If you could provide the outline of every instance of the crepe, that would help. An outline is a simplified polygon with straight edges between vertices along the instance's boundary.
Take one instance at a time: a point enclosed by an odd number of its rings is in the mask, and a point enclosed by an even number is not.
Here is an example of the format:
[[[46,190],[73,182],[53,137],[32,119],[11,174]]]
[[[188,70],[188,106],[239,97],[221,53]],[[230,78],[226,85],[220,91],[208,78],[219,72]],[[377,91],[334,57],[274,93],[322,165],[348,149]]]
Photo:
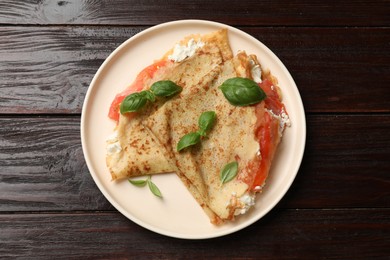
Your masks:
[[[142,175],[175,172],[210,218],[211,223],[218,224],[234,219],[236,215],[246,212],[254,204],[255,193],[260,191],[268,174],[270,164],[281,138],[286,122],[282,120],[281,113],[287,117],[284,107],[279,106],[280,110],[272,110],[270,101],[244,107],[231,105],[226,99],[219,87],[225,80],[237,77],[261,80],[265,79],[272,84],[267,91],[274,96],[276,104],[280,100],[279,89],[270,73],[256,74],[261,68],[256,56],[241,52],[234,56],[230,48],[226,29],[205,35],[190,35],[178,44],[185,47],[179,50],[174,48],[164,55],[163,60],[171,60],[151,77],[145,81],[145,90],[154,82],[161,80],[171,80],[183,88],[180,94],[168,100],[162,99],[135,113],[120,115],[116,129],[117,137],[108,144],[120,146],[116,152],[107,154],[107,164],[113,179],[120,179]],[[208,135],[193,147],[178,152],[176,148],[179,141],[184,135],[197,130],[199,115],[206,111],[215,111],[217,118],[215,125]],[[233,161],[238,162],[238,174],[234,179],[226,183],[221,183],[220,174],[223,167]],[[267,154],[261,153],[261,143],[267,141],[269,145]],[[176,56],[181,58],[175,61]]]
[[[108,152],[106,158],[106,162],[112,176],[113,180],[149,174],[172,172],[176,171],[175,162],[169,164],[166,157],[168,152],[163,148],[166,143],[162,143],[141,123],[147,118],[155,113],[165,101],[159,99],[156,103],[134,114],[130,114],[120,115],[118,125],[116,128],[116,135],[108,140],[108,145],[109,151],[115,146],[120,147],[112,152]],[[232,54],[230,49],[221,49],[221,40],[215,40],[223,38],[225,44],[227,37],[226,30],[223,30],[210,35],[206,35],[201,38],[204,41],[209,41],[209,43],[201,49],[202,54],[194,55],[191,58],[180,63],[173,63],[169,62],[151,78],[144,80],[144,89],[148,88],[155,82],[168,79],[175,82],[184,88],[180,96],[186,96],[188,91],[192,91],[191,86],[200,84],[211,71],[224,63],[224,61],[230,58]],[[163,128],[169,121],[156,118],[157,124]],[[166,57],[171,54],[173,50],[171,50],[163,57]],[[167,133],[159,133],[162,135],[167,135]],[[197,37],[199,41],[201,37],[193,35]]]

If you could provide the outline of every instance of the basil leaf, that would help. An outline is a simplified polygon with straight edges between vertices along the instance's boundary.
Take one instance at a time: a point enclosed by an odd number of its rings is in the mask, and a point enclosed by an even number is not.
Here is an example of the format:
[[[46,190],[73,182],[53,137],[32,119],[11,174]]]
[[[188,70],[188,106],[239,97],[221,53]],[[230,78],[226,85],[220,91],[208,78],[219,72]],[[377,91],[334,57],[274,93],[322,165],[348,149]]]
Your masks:
[[[149,176],[147,180],[147,183],[150,190],[155,196],[162,198],[162,195],[158,187],[151,181],[151,177]]]
[[[137,93],[133,93],[125,97],[120,106],[120,113],[123,114],[129,112],[135,112],[137,111],[145,105],[147,101],[147,98],[145,97],[145,93],[139,92],[135,92]]]
[[[203,136],[205,136],[206,135],[206,131],[209,131],[213,126],[215,121],[216,115],[217,114],[213,111],[206,111],[208,112],[203,112],[199,118],[198,123],[199,127],[201,131],[199,133]]]
[[[177,145],[177,150],[178,152],[188,147],[196,144],[200,142],[200,139],[201,135],[197,132],[192,132],[183,136],[179,141]]]
[[[200,129],[196,132],[202,137],[206,137],[207,135],[206,131],[205,131],[201,129]]]
[[[136,186],[141,187],[145,186],[147,182],[146,180],[134,180],[128,179],[128,181],[132,184]]]
[[[230,181],[231,180],[237,175],[238,167],[238,163],[235,161],[232,162],[227,164],[226,164],[222,170],[221,169],[220,175],[220,179],[222,183],[223,184]]]
[[[266,95],[264,91],[257,85],[257,83],[250,79],[237,77],[235,78],[231,78],[227,80],[219,87],[223,93],[225,97],[232,105],[239,106],[246,106],[258,103],[265,99]]]
[[[148,100],[152,102],[155,102],[155,94],[149,90],[145,90],[147,91],[142,91],[141,94],[145,96],[144,97]]]
[[[152,84],[151,88],[150,89],[156,96],[163,97],[169,97],[181,92],[182,90],[183,89],[172,81],[168,80],[161,80],[163,81],[158,81]]]
[[[151,86],[150,90],[146,90],[139,92],[133,93],[125,97],[120,106],[120,113],[123,114],[129,112],[135,112],[142,108],[146,104],[148,100],[155,103],[155,96],[165,97],[169,97],[174,95],[182,91],[182,88],[171,81],[167,80],[164,81],[160,81],[156,82]]]

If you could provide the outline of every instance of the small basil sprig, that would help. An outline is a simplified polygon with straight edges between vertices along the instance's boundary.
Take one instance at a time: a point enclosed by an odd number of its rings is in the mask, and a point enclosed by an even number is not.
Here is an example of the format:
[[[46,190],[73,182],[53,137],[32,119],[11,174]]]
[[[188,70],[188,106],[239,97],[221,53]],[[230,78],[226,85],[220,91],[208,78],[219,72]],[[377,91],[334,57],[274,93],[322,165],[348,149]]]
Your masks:
[[[147,181],[148,180],[136,180],[128,179],[129,182],[134,185],[140,187],[144,187],[146,185]]]
[[[223,184],[230,181],[237,175],[238,167],[238,163],[235,161],[234,160],[233,162],[226,164],[223,168],[220,173],[220,179],[222,183]]]
[[[219,87],[223,93],[225,97],[232,105],[239,106],[246,106],[255,104],[260,102],[266,98],[265,92],[259,87],[257,83],[252,80],[247,78],[235,77],[236,78],[231,78],[223,82],[223,84]]]
[[[183,136],[179,141],[177,145],[177,151],[179,152],[184,149],[188,147],[196,144],[200,142],[201,138],[201,137],[205,137],[207,136],[207,132],[211,130],[211,129],[214,125],[216,117],[216,113],[213,111],[206,111],[208,112],[203,112],[199,118],[198,123],[198,127],[199,127],[198,131],[194,132],[191,132]]]
[[[155,196],[162,198],[162,195],[159,189],[156,185],[156,184],[151,181],[151,177],[149,176],[147,180],[147,183],[150,190]]]
[[[148,176],[148,178],[144,180],[134,180],[128,179],[129,182],[134,185],[139,187],[143,187],[147,184],[151,192],[156,196],[162,198],[162,194],[158,187],[151,181],[151,176]]]
[[[125,97],[120,106],[120,113],[123,114],[129,112],[135,112],[144,107],[148,100],[151,102],[155,102],[156,96],[161,97],[170,97],[175,95],[181,92],[182,88],[173,82],[169,80],[156,81],[158,82],[153,83],[149,90],[145,90],[140,92],[133,93]]]

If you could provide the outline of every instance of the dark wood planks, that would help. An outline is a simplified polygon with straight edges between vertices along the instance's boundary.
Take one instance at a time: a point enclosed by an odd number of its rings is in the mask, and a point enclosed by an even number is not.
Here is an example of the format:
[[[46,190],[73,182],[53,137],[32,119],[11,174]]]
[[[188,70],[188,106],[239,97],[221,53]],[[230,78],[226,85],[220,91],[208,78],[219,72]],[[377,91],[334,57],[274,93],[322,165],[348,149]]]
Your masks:
[[[74,258],[155,259],[181,259],[190,257],[192,259],[244,259],[266,259],[270,258],[283,259],[287,258],[300,259],[343,259],[347,256],[351,259],[375,259],[379,257],[386,258],[389,254],[390,210],[350,209],[352,210],[274,210],[256,223],[236,234],[210,240],[184,240],[169,238],[163,238],[138,226],[118,213],[45,214],[0,214],[0,256],[5,257],[21,257],[45,259],[59,258],[64,259]]]
[[[244,5],[241,0],[232,0],[227,4],[223,0],[205,1],[184,1],[176,0],[164,2],[164,10],[158,1],[147,0],[143,1],[116,1],[114,5],[110,0],[98,1],[91,1],[87,0],[77,1],[48,0],[44,1],[5,0],[0,2],[0,24],[101,24],[124,25],[151,25],[164,22],[183,19],[200,19],[213,20],[234,25],[283,26],[388,26],[390,22],[389,16],[390,10],[388,2],[384,0],[370,1],[331,1],[325,2],[320,0],[305,2],[295,0],[291,1],[258,1],[254,0],[246,1]]]
[[[317,0],[308,2],[296,1],[219,1],[164,1],[164,11],[159,1],[95,0],[1,0],[0,5],[0,248],[0,258],[41,259],[102,258],[129,259],[228,259],[286,259],[389,259],[390,207],[389,159],[390,139],[387,133],[390,126],[389,84],[390,70],[389,44],[390,6],[388,0],[327,2]],[[201,241],[178,240],[157,235],[136,225],[114,210],[97,188],[88,172],[81,149],[79,129],[79,116],[86,91],[96,71],[105,58],[123,41],[140,31],[158,23],[187,18],[214,20],[238,27],[259,39],[278,55],[290,71],[296,81],[308,113],[308,134],[306,150],[302,166],[292,187],[278,206],[258,222],[235,234],[211,240]]]
[[[80,121],[79,117],[51,118],[23,118],[0,118],[0,207],[2,211],[15,211],[68,210],[110,209],[109,203],[105,199],[92,180],[85,162],[80,141]]]
[[[309,115],[307,119],[307,141],[304,158],[299,172],[286,201],[286,205],[290,207],[304,208],[363,207],[390,207],[390,184],[389,180],[390,166],[388,159],[390,152],[390,139],[386,133],[390,126],[390,115],[331,115],[323,116]]]
[[[0,68],[0,103],[1,113],[80,113],[86,91],[94,75],[101,64],[119,44],[139,31],[138,29],[114,28],[94,28],[72,27],[40,28],[35,27],[29,28],[20,27],[16,28],[4,27],[0,29],[0,55],[1,59]]]
[[[260,40],[276,53],[290,71],[301,93],[307,112],[390,112],[388,98],[390,94],[390,58],[388,54],[388,45],[390,41],[390,28],[296,28],[242,27],[242,29]],[[95,73],[106,57],[118,46],[127,39],[147,27],[7,27],[0,27],[0,102],[1,113],[15,113],[76,114],[80,113],[86,91]]]
[[[0,212],[21,211],[59,211],[82,210],[113,210],[112,206],[107,202],[94,183],[85,164],[80,141],[78,117],[4,117],[0,118]],[[282,208],[341,208],[362,207],[371,208],[390,207],[390,185],[388,178],[390,167],[388,156],[390,152],[390,137],[387,132],[390,124],[390,115],[309,115],[307,121],[308,127],[307,144],[302,166],[291,189],[279,205]]]

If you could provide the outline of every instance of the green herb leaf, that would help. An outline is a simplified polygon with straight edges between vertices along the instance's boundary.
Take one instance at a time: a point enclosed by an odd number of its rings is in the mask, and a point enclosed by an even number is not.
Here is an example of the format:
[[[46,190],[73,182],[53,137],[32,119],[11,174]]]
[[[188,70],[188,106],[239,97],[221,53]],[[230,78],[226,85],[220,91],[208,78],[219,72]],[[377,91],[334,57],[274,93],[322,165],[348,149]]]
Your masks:
[[[145,91],[140,92],[146,99],[152,102],[155,102],[155,97],[156,97],[154,93],[149,90],[145,90]]]
[[[168,80],[161,80],[163,81],[158,81],[152,84],[151,88],[150,89],[156,96],[163,97],[169,97],[177,94],[181,92],[182,90],[183,89],[172,81]]]
[[[120,106],[120,114],[124,114],[128,112],[135,112],[144,107],[148,100],[155,103],[155,96],[164,97],[169,97],[174,95],[182,91],[182,88],[171,81],[166,80],[164,81],[160,81],[156,82],[151,86],[150,90],[146,90],[139,92],[133,93],[125,97]]]
[[[162,195],[158,187],[151,181],[151,177],[149,176],[147,180],[147,183],[149,188],[154,195],[158,197],[162,198]]]
[[[199,133],[203,136],[205,136],[207,131],[208,131],[213,127],[216,117],[216,113],[213,111],[206,111],[208,112],[203,112],[199,118],[198,123],[200,129]]]
[[[128,181],[132,184],[136,186],[141,187],[145,186],[147,182],[147,180],[136,180],[128,179]]]
[[[223,184],[230,181],[231,180],[237,175],[238,167],[238,163],[235,161],[232,162],[227,164],[226,164],[222,170],[221,169],[220,175],[220,179],[222,183]]]
[[[198,131],[189,133],[183,136],[179,141],[177,145],[177,150],[178,152],[188,147],[196,144],[200,142],[201,138],[202,137],[206,137],[207,133],[213,126],[215,122],[216,117],[216,113],[213,111],[207,111],[202,113],[198,120],[198,125],[199,129]]]
[[[196,132],[202,137],[206,137],[207,135],[206,131],[205,131],[201,129],[200,129]]]
[[[145,98],[145,93],[141,92],[135,92],[137,93],[133,93],[125,97],[120,106],[120,113],[123,114],[127,113],[128,112],[135,112],[142,108],[146,104],[147,100],[146,96]]]
[[[237,77],[233,78],[227,80],[219,87],[223,93],[225,97],[232,105],[239,106],[246,106],[258,103],[265,99],[266,95],[264,91],[257,85],[257,83],[250,79]]]
[[[196,144],[200,142],[200,139],[201,135],[197,132],[192,132],[183,136],[179,141],[177,145],[177,150],[178,152],[188,147]]]

